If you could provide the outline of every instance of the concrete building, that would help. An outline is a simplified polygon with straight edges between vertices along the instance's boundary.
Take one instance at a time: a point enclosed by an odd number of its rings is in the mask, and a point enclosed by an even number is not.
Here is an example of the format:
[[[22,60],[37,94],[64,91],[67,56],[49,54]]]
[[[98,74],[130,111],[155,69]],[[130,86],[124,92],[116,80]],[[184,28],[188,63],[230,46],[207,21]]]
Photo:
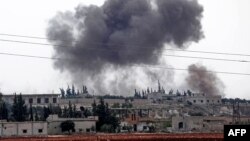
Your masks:
[[[59,118],[58,115],[51,115],[47,118],[48,128],[48,132],[50,135],[54,135],[63,134],[63,133],[60,126],[62,122],[67,121],[65,120],[70,120],[74,122],[75,126],[75,131],[72,132],[78,133],[95,132],[96,126],[96,122],[98,121],[98,117],[94,117],[82,118]]]
[[[48,134],[47,129],[47,122],[37,122],[39,121],[33,122],[12,122],[0,121],[0,136],[46,136]]]
[[[223,132],[225,123],[226,124],[230,124],[230,120],[229,119],[224,117],[200,116],[174,116],[176,117],[172,117],[172,131],[177,132]]]
[[[209,95],[202,93],[193,93],[190,95],[185,96],[186,101],[193,103],[191,104],[204,105],[217,105],[221,104],[221,96],[219,95]]]
[[[58,98],[59,94],[22,94],[22,97],[25,102],[26,105],[32,104],[34,106],[46,106],[51,104],[53,105],[57,105],[58,103]],[[3,95],[2,99],[6,102],[8,103],[13,104],[14,100],[14,96],[16,95],[12,94],[10,95]],[[17,96],[19,95],[18,93]]]

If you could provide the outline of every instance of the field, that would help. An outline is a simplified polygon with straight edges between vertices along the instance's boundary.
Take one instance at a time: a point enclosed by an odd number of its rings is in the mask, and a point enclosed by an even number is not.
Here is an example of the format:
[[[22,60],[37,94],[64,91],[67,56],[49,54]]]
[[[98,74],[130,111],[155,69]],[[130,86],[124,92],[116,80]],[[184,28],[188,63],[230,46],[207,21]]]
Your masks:
[[[223,141],[223,134],[205,133],[187,133],[183,134],[104,134],[84,135],[80,135],[60,136],[56,136],[36,137],[16,137],[4,138],[0,138],[1,141]]]

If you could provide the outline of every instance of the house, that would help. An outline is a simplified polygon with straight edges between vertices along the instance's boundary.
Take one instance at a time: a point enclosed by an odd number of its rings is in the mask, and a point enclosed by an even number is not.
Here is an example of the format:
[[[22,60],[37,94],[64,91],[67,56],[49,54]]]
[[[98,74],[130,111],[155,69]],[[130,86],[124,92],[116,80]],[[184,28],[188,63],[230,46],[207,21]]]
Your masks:
[[[0,121],[0,136],[46,136],[48,134],[47,129],[47,122],[36,121],[30,122],[14,122]]]
[[[58,105],[58,98],[59,94],[22,94],[22,98],[25,102],[26,105],[28,105],[32,104],[32,106],[47,106],[51,104],[54,105]],[[9,94],[11,95],[3,95],[2,100],[10,104],[13,104],[15,95],[13,94]],[[17,96],[20,94],[16,94]]]
[[[54,135],[63,134],[63,133],[60,126],[62,122],[69,120],[73,121],[75,125],[75,131],[73,131],[71,132],[78,133],[95,132],[96,130],[96,122],[98,121],[98,117],[94,116],[93,116],[86,118],[59,118],[58,115],[49,115],[48,119],[47,117],[48,128],[48,132],[50,135]]]

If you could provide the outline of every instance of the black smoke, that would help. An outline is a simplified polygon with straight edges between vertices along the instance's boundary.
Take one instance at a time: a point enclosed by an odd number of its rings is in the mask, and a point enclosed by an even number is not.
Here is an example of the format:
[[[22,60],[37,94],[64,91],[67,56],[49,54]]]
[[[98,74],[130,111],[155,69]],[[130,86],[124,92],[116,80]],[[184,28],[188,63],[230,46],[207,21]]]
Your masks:
[[[225,87],[222,81],[218,78],[217,74],[209,70],[204,66],[196,64],[193,64],[188,67],[188,73],[189,73],[186,79],[186,81],[189,87],[194,91],[204,93],[210,95],[224,95],[224,89]]]
[[[198,42],[203,36],[202,28],[200,21],[202,17],[203,7],[195,0],[108,0],[100,7],[94,5],[88,6],[79,5],[74,11],[62,12],[58,13],[55,17],[50,20],[47,30],[47,36],[50,42],[60,46],[54,46],[55,52],[55,56],[62,59],[55,61],[55,67],[63,71],[66,70],[72,75],[73,81],[77,82],[84,81],[93,82],[94,87],[104,87],[108,82],[104,82],[104,77],[107,73],[118,72],[116,80],[124,81],[118,89],[123,89],[122,87],[133,81],[126,82],[132,78],[136,78],[132,73],[126,74],[134,69],[133,65],[155,65],[159,64],[162,56],[158,54],[163,52],[164,44],[170,44],[176,47],[181,48],[192,42]],[[148,74],[144,69],[141,69],[143,74]],[[148,77],[154,76],[165,78],[155,74]],[[122,69],[121,76],[118,74]],[[123,79],[119,78],[123,75]],[[153,73],[151,70],[149,74]],[[137,84],[130,84],[134,86]]]

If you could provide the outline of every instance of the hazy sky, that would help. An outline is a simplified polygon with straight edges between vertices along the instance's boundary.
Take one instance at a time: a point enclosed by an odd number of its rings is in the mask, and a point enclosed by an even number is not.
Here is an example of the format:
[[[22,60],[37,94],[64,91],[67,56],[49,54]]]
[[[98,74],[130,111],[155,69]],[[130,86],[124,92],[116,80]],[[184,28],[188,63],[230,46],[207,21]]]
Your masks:
[[[189,46],[187,50],[192,50],[216,52],[234,53],[245,54],[250,54],[250,44],[249,40],[250,26],[250,0],[199,0],[199,3],[204,6],[204,10],[202,24],[205,37],[198,43],[194,43]],[[3,93],[7,94],[15,92],[30,93],[45,93],[58,92],[58,87],[65,87],[71,83],[70,76],[66,73],[62,73],[54,69],[52,60],[29,58],[2,55],[0,54],[0,88]],[[0,34],[13,34],[31,36],[45,37],[46,29],[48,21],[59,11],[73,10],[78,4],[89,5],[89,4],[102,5],[103,0],[70,0],[65,1],[59,0],[42,0],[38,1],[30,0],[9,0],[0,2]],[[168,63],[174,67],[179,68],[184,68],[193,63],[199,63],[207,66],[210,70],[224,72],[250,73],[250,63],[218,61],[182,58],[166,57]],[[233,97],[250,98],[250,87],[248,86],[250,81],[250,76],[244,75],[217,74],[225,85],[225,93],[227,97]],[[12,53],[52,57],[54,49],[50,46],[44,46],[14,43],[0,41],[0,53]],[[229,59],[246,60],[250,60],[250,57],[240,56],[234,56],[218,55],[194,53],[180,52],[167,52],[170,54],[193,56],[209,57]],[[181,89],[183,84],[184,79],[187,73],[186,71],[175,71],[174,87]],[[46,43],[46,40],[19,38],[9,37],[0,35],[0,39],[5,39],[25,41]]]

